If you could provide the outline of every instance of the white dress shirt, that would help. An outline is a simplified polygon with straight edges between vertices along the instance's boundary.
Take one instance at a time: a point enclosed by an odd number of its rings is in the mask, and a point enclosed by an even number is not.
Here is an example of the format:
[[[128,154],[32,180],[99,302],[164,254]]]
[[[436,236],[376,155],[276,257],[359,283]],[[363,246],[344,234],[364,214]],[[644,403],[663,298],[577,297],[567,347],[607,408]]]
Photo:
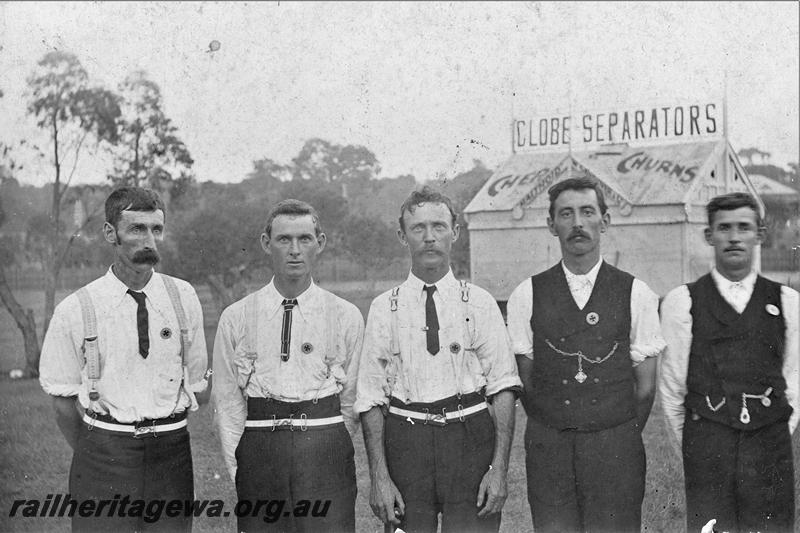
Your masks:
[[[185,410],[191,406],[191,399],[184,391],[179,394],[182,377],[182,363],[180,349],[180,331],[176,315],[160,273],[154,273],[142,291],[146,296],[148,316],[149,354],[145,359],[138,353],[137,302],[127,293],[128,287],[109,269],[106,275],[86,285],[93,302],[96,316],[101,374],[97,387],[100,398],[90,406],[96,412],[109,415],[121,422],[129,423],[147,419],[159,419]],[[77,395],[82,406],[89,409],[87,372],[82,351],[84,336],[83,316],[78,296],[74,293],[64,299],[56,308],[43,343],[40,364],[40,384],[49,395],[68,397]],[[201,305],[192,286],[183,280],[175,279],[187,320],[191,345],[185,357],[189,373],[189,385],[197,392],[193,385],[203,381],[208,362]]]
[[[634,279],[632,284],[630,304],[631,321],[630,340],[630,357],[634,367],[649,357],[658,356],[667,344],[661,334],[658,313],[658,297],[645,283],[638,279]],[[532,284],[529,277],[514,289],[507,303],[508,330],[514,353],[533,359],[533,334],[530,323],[532,315]],[[561,262],[573,299],[580,309],[584,308],[590,297],[602,262],[602,257],[595,266],[584,275],[572,274]]]
[[[424,282],[411,273],[399,289],[397,314],[400,355],[395,357],[390,350],[392,313],[390,309],[390,291],[381,294],[373,301],[369,312],[363,346],[359,362],[357,394],[354,411],[362,413],[373,407],[388,404],[390,395],[404,402],[433,402],[459,394],[468,394],[486,388],[486,395],[490,396],[502,390],[521,386],[513,354],[510,348],[499,307],[491,295],[479,287],[469,284],[469,301],[466,306],[469,328],[465,330],[465,305],[462,301],[461,286],[450,271],[435,284],[436,290],[433,294],[439,325],[440,352],[432,356],[427,349],[425,328],[426,320]],[[400,368],[392,388],[389,368]]]
[[[685,413],[684,402],[687,391],[687,378],[692,337],[691,297],[687,285],[681,285],[668,293],[662,304],[662,330],[669,346],[661,362],[661,377],[659,381],[659,390],[668,426],[678,445],[681,445]],[[800,399],[797,392],[800,387],[800,340],[798,324],[800,300],[798,292],[786,286],[781,286],[781,305],[786,326],[782,372],[786,385],[786,397],[793,410],[789,422],[790,432],[796,428],[800,414]],[[737,283],[726,279],[714,268],[711,275],[720,294],[740,315],[749,301],[755,285],[757,275],[754,271]]]
[[[361,347],[364,325],[361,313],[354,305],[329,293],[312,282],[309,288],[297,297],[297,304],[292,310],[289,360],[281,361],[281,332],[284,313],[282,303],[284,298],[271,282],[258,291],[258,324],[256,346],[257,358],[251,375],[251,364],[245,354],[249,345],[245,338],[248,320],[245,299],[239,300],[224,310],[220,318],[214,345],[213,358],[214,379],[212,393],[223,452],[229,471],[234,480],[236,466],[235,451],[244,429],[247,414],[246,397],[271,398],[286,402],[296,402],[322,398],[339,393],[342,412],[351,430],[357,418],[352,412],[355,390],[355,368],[351,364]],[[326,336],[330,317],[336,344],[333,356],[325,358],[329,351]],[[335,306],[325,313],[326,300]]]

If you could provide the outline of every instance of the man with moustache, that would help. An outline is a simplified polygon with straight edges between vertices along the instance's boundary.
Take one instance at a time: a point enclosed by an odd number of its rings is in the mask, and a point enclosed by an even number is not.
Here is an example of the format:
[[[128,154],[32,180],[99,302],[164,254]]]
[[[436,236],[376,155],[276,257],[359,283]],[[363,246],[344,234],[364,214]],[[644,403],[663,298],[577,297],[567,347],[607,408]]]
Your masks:
[[[89,518],[77,511],[72,518],[73,531],[191,531],[191,516],[170,517],[162,513],[156,520],[146,520],[148,511],[135,511],[132,501],[191,500],[194,496],[192,462],[186,412],[198,408],[195,394],[206,389],[207,356],[201,305],[193,288],[187,282],[154,272],[153,268],[160,260],[157,247],[164,239],[165,207],[156,191],[135,187],[123,187],[112,192],[105,202],[104,238],[114,249],[114,262],[105,275],[65,298],[56,308],[43,343],[40,365],[40,382],[45,391],[53,396],[57,423],[74,452],[69,481],[69,495],[76,501],[118,500],[120,509],[99,511]]]
[[[314,267],[327,242],[316,210],[306,202],[290,199],[278,203],[268,215],[260,246],[270,258],[274,277],[270,283],[222,311],[214,346],[214,386],[211,394],[215,405],[217,426],[227,467],[236,487],[239,502],[249,502],[252,511],[238,516],[238,531],[354,532],[356,487],[353,444],[345,424],[354,432],[356,420],[352,412],[355,391],[353,359],[360,350],[364,326],[363,319],[357,307],[314,284],[312,277]],[[268,507],[258,511],[257,502],[279,502],[281,509]]]
[[[520,283],[508,300],[508,328],[524,388],[523,402],[528,418],[525,436],[528,497],[536,532],[640,532],[645,479],[645,454],[641,434],[650,412],[655,392],[656,358],[665,347],[658,323],[658,297],[641,281],[605,262],[600,255],[600,241],[611,221],[601,188],[587,176],[560,181],[548,190],[550,202],[548,224],[551,234],[559,239],[563,260],[550,269]]]
[[[675,288],[666,297],[662,305],[662,327],[669,348],[662,362],[660,389],[668,425],[682,451],[685,480],[688,531],[698,531],[709,519],[716,519],[716,530],[735,532],[793,532],[795,522],[794,475],[791,437],[800,416],[799,386],[800,346],[798,331],[799,292],[757,275],[752,252],[766,234],[755,198],[740,192],[714,197],[707,206],[708,225],[704,238],[714,249],[715,265],[711,272],[692,283]]]
[[[359,365],[355,411],[361,414],[371,477],[370,503],[375,515],[386,524],[397,525],[408,533],[437,531],[438,513],[442,513],[442,532],[497,531],[507,492],[506,481],[510,448],[513,435],[515,394],[521,386],[499,308],[493,298],[483,289],[455,279],[450,269],[450,250],[460,232],[450,199],[426,187],[409,195],[400,210],[398,237],[410,252],[412,269],[405,283],[377,297],[371,305]],[[493,417],[487,407],[487,401],[493,405]]]

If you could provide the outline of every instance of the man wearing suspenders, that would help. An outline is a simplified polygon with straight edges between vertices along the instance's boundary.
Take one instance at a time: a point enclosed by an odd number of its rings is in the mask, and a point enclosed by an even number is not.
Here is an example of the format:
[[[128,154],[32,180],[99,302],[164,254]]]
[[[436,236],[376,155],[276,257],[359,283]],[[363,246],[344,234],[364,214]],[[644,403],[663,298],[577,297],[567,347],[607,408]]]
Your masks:
[[[438,514],[442,513],[442,532],[497,531],[507,493],[506,480],[510,447],[513,435],[515,394],[521,387],[499,307],[487,291],[455,279],[450,269],[450,249],[460,233],[450,199],[426,187],[411,194],[401,207],[399,238],[411,254],[412,270],[404,284],[375,298],[370,309],[359,363],[356,409],[361,415],[371,475],[370,504],[376,516],[386,524],[398,525],[408,533],[437,531]],[[493,417],[487,408],[487,401],[493,404]]]
[[[106,274],[63,300],[55,310],[42,347],[40,382],[46,392],[53,396],[57,423],[74,451],[69,482],[70,497],[78,502],[108,500],[106,508],[89,517],[73,515],[73,531],[190,531],[192,518],[181,512],[176,518],[163,514],[156,520],[143,520],[147,513],[133,511],[135,502],[190,500],[194,497],[192,462],[186,412],[197,409],[195,394],[206,389],[207,356],[201,306],[193,288],[184,281],[154,272],[153,267],[160,261],[157,247],[164,235],[164,205],[155,191],[129,186],[112,191],[105,204],[104,237],[114,248],[114,262]]]
[[[352,408],[355,393],[351,362],[360,349],[364,326],[358,308],[314,284],[312,270],[327,241],[315,209],[304,201],[286,200],[276,205],[268,216],[260,244],[271,259],[274,277],[268,285],[226,308],[222,314],[215,339],[213,363],[215,376],[212,394],[224,457],[231,477],[235,483],[241,511],[238,516],[238,531],[354,532],[356,487],[353,443],[344,422],[355,430]]]
[[[800,336],[798,332],[799,292],[757,275],[752,251],[763,239],[765,230],[755,198],[743,193],[733,193],[713,198],[707,206],[708,225],[704,238],[714,249],[715,267],[696,281],[670,290],[662,305],[662,327],[669,347],[661,368],[660,390],[668,426],[682,452],[686,494],[688,531],[698,531],[708,520],[716,519],[716,531],[745,532],[795,532],[795,491],[791,434],[800,420],[799,378],[800,360]]]
[[[601,189],[588,177],[560,181],[548,190],[550,203],[548,225],[551,233],[559,239],[563,261],[553,267],[524,281],[513,291],[508,303],[508,327],[524,388],[523,402],[528,418],[525,437],[528,496],[536,532],[639,532],[645,484],[645,452],[641,435],[650,412],[655,392],[656,360],[666,344],[660,333],[657,296],[643,282],[603,261],[600,252],[601,235],[607,231],[610,219]]]

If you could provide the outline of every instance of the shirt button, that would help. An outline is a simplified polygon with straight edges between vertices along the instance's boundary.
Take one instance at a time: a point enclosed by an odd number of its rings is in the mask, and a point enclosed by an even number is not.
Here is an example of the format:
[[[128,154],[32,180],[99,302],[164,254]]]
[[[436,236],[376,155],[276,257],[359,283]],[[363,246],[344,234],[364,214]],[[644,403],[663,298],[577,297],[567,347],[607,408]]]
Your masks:
[[[597,377],[593,378],[593,382],[595,383],[599,383],[600,382],[599,378],[595,378]]]
[[[569,399],[568,399],[564,401],[565,406],[566,405],[570,405],[571,403]]]
[[[568,384],[568,380],[567,379],[563,379],[562,382],[563,385],[567,385]]]
[[[596,358],[595,356],[595,361],[600,361],[601,359],[601,357],[597,356]]]
[[[592,399],[591,402],[592,405],[596,405],[598,401],[597,399]]]
[[[560,342],[565,342],[565,338],[563,336],[561,339],[560,337]]]

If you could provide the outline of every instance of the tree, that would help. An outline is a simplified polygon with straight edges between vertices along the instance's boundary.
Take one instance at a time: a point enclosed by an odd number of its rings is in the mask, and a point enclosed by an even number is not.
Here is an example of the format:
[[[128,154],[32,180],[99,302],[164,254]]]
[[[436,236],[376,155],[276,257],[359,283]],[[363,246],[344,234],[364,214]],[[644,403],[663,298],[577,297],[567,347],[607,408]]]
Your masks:
[[[38,377],[38,364],[40,356],[40,348],[33,310],[24,308],[13,295],[5,275],[5,269],[15,262],[15,251],[20,249],[20,244],[9,236],[0,236],[0,299],[16,323],[23,337],[26,366],[24,375],[28,377]],[[2,198],[0,198],[0,228],[6,219],[2,204]]]
[[[66,52],[54,51],[48,53],[37,63],[37,67],[27,80],[30,93],[29,98],[28,112],[37,119],[37,126],[47,132],[51,144],[54,175],[49,216],[49,229],[46,241],[45,274],[45,296],[44,331],[46,331],[55,306],[55,292],[59,274],[72,239],[64,239],[64,222],[62,218],[62,210],[68,198],[67,192],[81,154],[88,138],[96,141],[95,147],[116,143],[118,137],[116,121],[120,115],[118,97],[110,91],[90,85],[88,74],[75,55]],[[72,168],[65,177],[62,166],[72,161]]]
[[[246,294],[246,284],[253,270],[264,265],[264,254],[258,241],[263,229],[258,222],[264,218],[264,208],[258,200],[246,197],[239,186],[210,183],[201,184],[202,196],[208,201],[190,212],[186,217],[168,222],[166,235],[169,240],[164,254],[166,267],[173,273],[191,282],[207,284],[219,309],[223,309]]]
[[[364,268],[367,279],[374,283],[379,272],[397,261],[401,261],[406,253],[396,236],[395,230],[376,216],[364,216],[357,214],[352,214],[345,219],[341,232],[342,238],[342,246],[355,261]]]
[[[130,75],[118,87],[120,98],[119,139],[115,149],[114,172],[108,177],[114,185],[146,186],[163,192],[169,189],[176,179],[191,177],[191,168],[194,162],[186,146],[177,135],[177,129],[163,111],[162,95],[159,86],[148,78],[145,72],[137,71]]]
[[[359,145],[340,145],[318,138],[314,138],[305,142],[297,157],[293,159],[293,174],[296,179],[304,179],[318,182],[337,183],[345,186],[343,195],[346,195],[346,187],[352,187],[362,185],[366,182],[377,177],[380,172],[380,166],[375,155],[368,149]]]

